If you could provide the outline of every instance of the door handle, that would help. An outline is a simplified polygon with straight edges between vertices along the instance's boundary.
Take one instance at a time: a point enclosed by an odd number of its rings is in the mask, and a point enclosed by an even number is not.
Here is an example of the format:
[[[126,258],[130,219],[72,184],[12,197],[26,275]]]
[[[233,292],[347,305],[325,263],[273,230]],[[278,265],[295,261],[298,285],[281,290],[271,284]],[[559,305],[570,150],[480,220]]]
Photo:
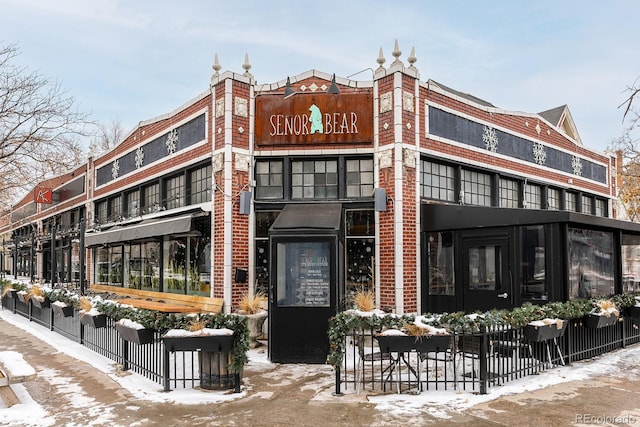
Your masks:
[[[504,292],[506,293],[498,294],[497,297],[500,298],[504,298],[504,299],[508,298],[508,293]]]

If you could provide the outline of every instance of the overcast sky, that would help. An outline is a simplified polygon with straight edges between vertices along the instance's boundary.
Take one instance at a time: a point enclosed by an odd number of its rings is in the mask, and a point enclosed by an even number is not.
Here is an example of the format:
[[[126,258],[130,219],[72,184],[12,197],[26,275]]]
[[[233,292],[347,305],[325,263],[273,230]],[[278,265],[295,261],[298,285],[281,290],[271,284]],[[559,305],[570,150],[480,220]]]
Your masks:
[[[0,44],[16,44],[21,52],[16,62],[62,85],[75,98],[78,108],[104,124],[119,120],[127,133],[140,122],[171,111],[208,89],[214,56],[217,52],[222,71],[243,72],[244,55],[248,52],[252,75],[260,83],[273,83],[312,69],[344,77],[366,70],[352,78],[369,80],[381,47],[389,65],[394,58],[391,53],[397,38],[404,62],[414,46],[421,80],[431,79],[486,100],[503,109],[536,113],[567,103],[584,145],[602,152],[623,130],[621,105],[629,94],[625,90],[639,77],[640,1],[544,0],[529,1],[499,0],[425,0],[399,1],[377,0],[296,2],[281,0],[240,1],[174,0],[0,0]]]

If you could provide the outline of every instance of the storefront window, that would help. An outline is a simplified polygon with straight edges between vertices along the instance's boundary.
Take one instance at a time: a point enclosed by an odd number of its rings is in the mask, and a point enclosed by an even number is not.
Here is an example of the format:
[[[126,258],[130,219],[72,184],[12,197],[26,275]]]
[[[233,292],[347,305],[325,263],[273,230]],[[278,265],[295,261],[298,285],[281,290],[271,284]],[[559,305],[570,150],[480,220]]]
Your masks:
[[[452,232],[438,232],[436,233],[429,233],[427,238],[428,242],[428,249],[429,273],[429,295],[455,295],[454,258],[454,249]]]
[[[164,270],[164,291],[174,293],[185,293],[186,275],[187,237],[169,239],[164,242],[164,258],[163,262]]]
[[[151,241],[153,242],[146,242],[141,244],[141,261],[142,289],[146,290],[159,291],[160,287],[160,242]]]
[[[255,292],[261,292],[267,295],[269,287],[269,249],[268,232],[270,227],[278,216],[281,211],[255,211],[255,218],[255,275],[256,279],[255,288]]]
[[[614,276],[615,266],[613,250],[613,236],[612,232],[605,232],[585,229],[569,228],[569,298],[587,298],[608,297],[615,292]]]
[[[189,239],[190,249],[189,260],[188,283],[188,293],[197,295],[210,296],[211,274],[211,252],[210,239],[199,237],[192,237]]]
[[[546,274],[545,241],[544,226],[521,227],[522,237],[522,254],[521,269],[522,273],[521,288],[521,295],[523,300],[548,300],[548,293],[546,283]]]
[[[109,279],[110,284],[116,286],[123,286],[123,250],[122,246],[114,246],[109,248],[110,252]]]
[[[109,280],[109,252],[107,247],[100,246],[95,249],[94,254],[95,261],[94,278],[94,283],[103,284],[108,284]]]
[[[375,216],[373,210],[348,210],[345,212],[346,256],[345,271],[346,279],[346,293],[349,298],[358,291],[371,291],[375,293]]]
[[[622,241],[621,251],[622,261],[622,278],[623,292],[636,292],[640,291],[640,236],[636,235],[622,234]]]

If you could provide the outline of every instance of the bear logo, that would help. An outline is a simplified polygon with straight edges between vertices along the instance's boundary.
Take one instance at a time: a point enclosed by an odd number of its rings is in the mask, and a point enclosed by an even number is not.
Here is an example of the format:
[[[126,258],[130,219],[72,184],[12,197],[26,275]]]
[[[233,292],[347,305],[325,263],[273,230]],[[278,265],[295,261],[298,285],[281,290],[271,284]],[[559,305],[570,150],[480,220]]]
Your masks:
[[[318,133],[323,134],[322,114],[319,108],[313,103],[309,108],[310,113],[309,118],[310,124],[311,122],[310,134]]]

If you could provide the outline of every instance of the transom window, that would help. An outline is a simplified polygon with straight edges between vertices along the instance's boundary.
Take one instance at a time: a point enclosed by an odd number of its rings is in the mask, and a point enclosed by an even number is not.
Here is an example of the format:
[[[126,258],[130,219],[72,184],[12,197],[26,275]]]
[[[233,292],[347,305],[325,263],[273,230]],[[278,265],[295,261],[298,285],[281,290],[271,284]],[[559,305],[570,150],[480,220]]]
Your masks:
[[[157,211],[160,207],[159,187],[159,183],[155,183],[145,187],[143,190],[144,204],[144,212],[148,213]]]
[[[500,178],[499,183],[499,199],[500,207],[507,208],[519,208],[519,185],[518,181],[504,178]]]
[[[346,161],[346,187],[347,197],[351,198],[368,197],[372,195],[374,188],[373,159],[353,159]]]
[[[173,209],[181,207],[184,205],[184,176],[185,175],[181,174],[166,180],[166,209]]]
[[[491,175],[469,170],[462,170],[462,182],[463,200],[465,204],[485,206],[491,206],[491,197],[492,193],[491,188]]]
[[[422,161],[421,167],[422,173],[422,182],[421,189],[423,198],[442,200],[451,202],[455,202],[455,170],[452,166],[435,163],[427,161]]]
[[[577,210],[577,195],[576,193],[566,192],[566,209],[567,211],[576,212]]]
[[[541,195],[542,193],[540,185],[529,184],[525,184],[524,196],[526,205],[525,208],[534,209],[541,209],[542,205],[541,204]]]
[[[212,170],[211,165],[207,165],[207,166],[194,170],[190,172],[190,204],[198,204],[210,201],[210,194],[212,179]]]
[[[127,213],[127,217],[134,217],[140,215],[140,194],[139,190],[135,190],[127,193],[126,195]]]
[[[547,191],[547,202],[548,204],[547,209],[550,210],[559,210],[561,209],[560,198],[560,192],[558,189],[552,188],[548,188]]]
[[[591,197],[583,195],[581,198],[582,200],[581,209],[582,207],[581,212],[585,214],[592,214],[593,210],[593,200]]]
[[[292,199],[336,199],[338,196],[338,175],[337,160],[306,160],[302,161],[292,161]]]
[[[256,197],[260,199],[279,199],[283,198],[283,160],[271,160],[269,161],[260,161],[256,162]]]

